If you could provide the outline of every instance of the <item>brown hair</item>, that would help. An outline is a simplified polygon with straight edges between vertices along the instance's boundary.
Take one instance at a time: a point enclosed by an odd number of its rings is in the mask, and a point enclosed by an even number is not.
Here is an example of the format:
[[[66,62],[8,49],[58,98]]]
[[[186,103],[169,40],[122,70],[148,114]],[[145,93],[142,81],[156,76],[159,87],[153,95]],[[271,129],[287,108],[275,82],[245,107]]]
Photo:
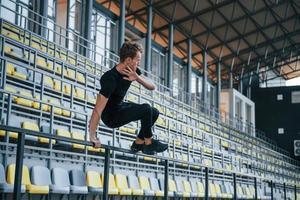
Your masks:
[[[122,62],[124,62],[126,58],[130,57],[131,58],[133,59],[137,54],[137,52],[143,53],[143,49],[141,45],[135,42],[125,42],[120,49],[119,54],[121,63]]]

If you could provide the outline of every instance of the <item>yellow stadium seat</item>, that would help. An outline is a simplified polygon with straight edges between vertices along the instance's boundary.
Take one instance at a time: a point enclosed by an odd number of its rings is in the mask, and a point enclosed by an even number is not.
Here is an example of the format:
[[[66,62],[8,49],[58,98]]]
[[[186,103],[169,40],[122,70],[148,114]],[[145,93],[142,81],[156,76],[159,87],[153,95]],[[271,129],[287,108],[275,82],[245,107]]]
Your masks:
[[[83,89],[75,87],[75,96],[80,99],[83,99],[84,101],[85,97],[85,93]]]
[[[13,75],[15,71],[15,68],[13,64],[11,63],[7,63],[6,66],[6,73],[10,75]]]
[[[71,138],[71,133],[69,131],[61,129],[57,129],[56,132],[57,132],[57,136],[68,137],[66,138]]]
[[[70,69],[67,69],[67,77],[73,80],[75,80],[75,71]]]
[[[77,72],[76,76],[77,82],[84,84],[85,84],[85,78],[83,74],[78,72]]]
[[[76,63],[76,62],[75,58],[73,58],[69,56],[68,61],[71,65],[75,65]]]
[[[209,196],[213,198],[217,198],[218,197],[217,194],[215,187],[216,186],[212,183],[209,183]]]
[[[62,72],[62,65],[57,63],[55,63],[55,72],[59,74],[60,76]]]
[[[29,170],[27,166],[23,165],[22,170],[22,184],[26,186],[26,190],[31,194],[48,194],[49,192],[49,186],[42,186],[32,185],[30,179]],[[8,166],[7,173],[7,180],[8,184],[14,184],[15,172],[15,164],[11,164]]]
[[[191,192],[192,194],[192,189],[189,181],[185,180],[183,180],[183,187],[186,194],[182,195],[185,196],[190,196]]]
[[[33,101],[29,99],[27,99],[20,97],[16,97],[18,98],[14,98],[14,102],[20,105],[27,106],[27,107],[31,107],[33,103]],[[19,91],[20,96],[21,95],[32,99],[33,98],[31,93],[26,91]]]
[[[120,174],[116,174],[115,177],[116,187],[117,185],[118,190],[120,195],[131,195],[132,193],[130,188],[129,190],[127,179],[125,175]]]
[[[103,152],[104,154],[105,150],[106,149],[100,148],[95,148],[91,146],[88,146],[87,149],[88,151],[95,152]],[[89,133],[87,136],[87,141],[89,141]]]
[[[85,138],[84,134],[75,132],[72,133],[72,138],[75,139],[83,141],[85,140],[84,136]],[[73,145],[72,143],[72,147],[78,149],[84,149],[84,145],[74,143]]]
[[[208,167],[212,167],[212,161],[207,159],[204,159],[203,161],[204,165],[206,165]]]
[[[204,197],[205,192],[203,183],[199,181],[196,182],[197,190],[197,196],[200,197]]]
[[[116,185],[116,183],[114,177],[110,172],[109,174],[109,187],[108,191],[109,195],[118,195],[118,189]],[[104,177],[102,173],[101,176],[102,184],[104,181]]]
[[[149,180],[147,177],[143,176],[139,176],[138,178],[140,186],[142,190],[151,190],[151,189],[150,185]]]
[[[61,105],[58,99],[49,99],[48,102],[54,105],[60,106]],[[53,106],[54,113],[58,115],[62,115],[62,109],[57,107]],[[49,110],[50,112],[50,109]]]
[[[57,80],[53,80],[54,86],[53,88],[55,88],[53,89],[60,92],[61,90],[61,81]]]
[[[68,110],[63,109],[62,111],[62,115],[66,117],[70,117],[71,116],[71,112]]]
[[[22,128],[29,130],[35,131],[38,132],[40,131],[39,127],[36,123],[25,121],[27,122],[23,122],[22,124]]]
[[[69,84],[64,84],[64,93],[67,95],[71,95],[71,85]]]
[[[87,185],[87,186],[95,188],[103,188],[103,184],[102,181],[100,177],[100,173],[99,173],[95,171],[87,171],[86,177]]]
[[[51,88],[53,88],[53,79],[52,78],[48,76],[44,76],[43,78],[44,84],[45,85]]]
[[[86,98],[87,96],[87,101],[92,104],[94,104],[92,105],[96,104],[96,99],[94,95],[87,95]]]

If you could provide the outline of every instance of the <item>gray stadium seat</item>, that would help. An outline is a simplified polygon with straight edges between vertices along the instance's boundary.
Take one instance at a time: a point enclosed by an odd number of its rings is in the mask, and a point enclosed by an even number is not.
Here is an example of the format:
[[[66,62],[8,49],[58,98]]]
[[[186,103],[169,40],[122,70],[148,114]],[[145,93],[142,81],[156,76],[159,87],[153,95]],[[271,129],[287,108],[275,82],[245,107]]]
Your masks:
[[[150,185],[152,190],[155,191],[155,195],[157,196],[161,196],[163,193],[163,189],[160,188],[159,183],[157,179],[153,177],[150,177],[149,179]]]
[[[59,168],[53,168],[52,171],[52,183],[53,183],[50,187],[50,189],[52,193],[65,194],[69,194],[70,192],[70,182],[68,173],[65,169]]]
[[[176,188],[177,188],[177,192],[175,192],[175,195],[178,196],[189,197],[190,195],[189,193],[185,191],[182,180],[177,178],[175,178]]]
[[[50,173],[49,169],[43,166],[33,166],[31,170],[31,180],[32,184],[40,186],[47,186],[51,185],[51,180]]]
[[[5,170],[2,164],[0,162],[0,192],[7,193],[13,193],[14,186],[13,184],[9,184],[6,182],[5,171]],[[21,192],[24,193],[25,193],[25,187],[23,184],[21,187]]]
[[[87,194],[88,192],[88,188],[86,184],[86,176],[84,172],[79,170],[71,170],[69,174],[70,176],[70,180],[71,184],[70,187],[71,193],[76,194]]]

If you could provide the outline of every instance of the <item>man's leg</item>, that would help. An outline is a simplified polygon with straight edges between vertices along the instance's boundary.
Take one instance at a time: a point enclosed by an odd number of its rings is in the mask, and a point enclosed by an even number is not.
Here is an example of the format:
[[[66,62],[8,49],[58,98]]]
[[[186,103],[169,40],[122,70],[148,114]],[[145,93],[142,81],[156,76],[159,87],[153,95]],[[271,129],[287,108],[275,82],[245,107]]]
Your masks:
[[[151,154],[155,154],[157,145],[159,152],[164,151],[166,147],[160,148],[161,144],[156,141],[152,144],[152,138],[153,134],[151,129],[157,119],[159,115],[159,111],[155,108],[152,107],[148,104],[123,103],[117,111],[113,113],[113,117],[112,115],[110,121],[107,125],[113,128],[122,126],[132,121],[141,120],[141,129],[137,137],[136,141],[132,145],[131,149],[136,152],[143,149],[144,139],[146,140],[145,145],[149,147],[151,146],[146,153]]]

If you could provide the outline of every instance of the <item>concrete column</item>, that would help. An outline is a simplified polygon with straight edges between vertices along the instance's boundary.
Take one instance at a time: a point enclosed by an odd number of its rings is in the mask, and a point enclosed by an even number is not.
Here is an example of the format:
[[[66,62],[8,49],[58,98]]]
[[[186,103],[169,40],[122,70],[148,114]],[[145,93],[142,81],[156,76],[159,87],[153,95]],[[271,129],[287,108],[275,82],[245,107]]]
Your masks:
[[[125,11],[126,13],[125,4],[125,0],[121,0],[119,1],[120,3],[120,12],[119,21],[118,38],[118,43],[120,49],[125,40]]]
[[[147,6],[147,30],[146,43],[145,60],[145,69],[146,71],[150,71],[151,69],[151,64],[152,66],[151,59],[152,61],[151,56],[152,56],[151,54],[152,48],[151,50],[152,44],[152,23],[153,19],[152,8],[152,0],[150,0],[148,5]]]

